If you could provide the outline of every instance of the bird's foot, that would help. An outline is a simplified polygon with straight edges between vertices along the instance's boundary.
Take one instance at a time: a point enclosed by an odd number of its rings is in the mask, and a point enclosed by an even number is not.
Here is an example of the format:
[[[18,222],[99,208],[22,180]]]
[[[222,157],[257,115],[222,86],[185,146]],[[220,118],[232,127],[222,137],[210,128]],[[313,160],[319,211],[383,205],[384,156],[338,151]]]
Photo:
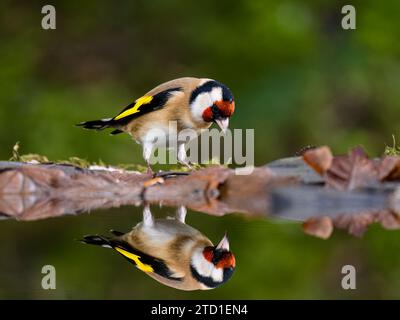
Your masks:
[[[189,175],[190,173],[191,172],[175,171],[160,171],[153,174],[154,179],[155,178],[169,178],[174,176],[185,175]]]
[[[151,164],[147,164],[147,172],[145,173],[152,175],[154,175],[154,173],[150,165]]]
[[[183,160],[185,161],[179,161],[180,164],[191,170],[195,170],[196,168],[197,166],[198,168],[198,164],[194,163],[193,163],[189,161]]]

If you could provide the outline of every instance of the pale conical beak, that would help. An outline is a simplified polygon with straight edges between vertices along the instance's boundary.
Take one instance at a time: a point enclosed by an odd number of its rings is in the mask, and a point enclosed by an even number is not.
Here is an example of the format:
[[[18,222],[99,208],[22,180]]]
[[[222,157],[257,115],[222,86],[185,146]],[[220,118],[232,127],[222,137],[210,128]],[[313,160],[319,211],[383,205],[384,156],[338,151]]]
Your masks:
[[[217,124],[221,129],[224,133],[225,133],[228,128],[229,124],[229,118],[225,118],[221,119],[216,119],[215,121]]]
[[[216,247],[216,249],[223,249],[229,251],[229,243],[228,238],[226,233],[223,238],[218,244]]]

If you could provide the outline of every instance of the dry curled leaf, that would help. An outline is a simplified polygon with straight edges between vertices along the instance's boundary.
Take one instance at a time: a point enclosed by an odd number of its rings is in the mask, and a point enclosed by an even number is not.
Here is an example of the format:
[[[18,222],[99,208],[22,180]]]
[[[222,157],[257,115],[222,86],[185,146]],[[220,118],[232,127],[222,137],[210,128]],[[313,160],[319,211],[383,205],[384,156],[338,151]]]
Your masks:
[[[343,190],[352,190],[367,187],[378,184],[380,182],[378,169],[373,160],[370,160],[362,148],[356,148],[351,150],[347,156],[334,157],[331,167],[325,173],[326,184],[336,189]]]
[[[400,178],[400,157],[398,156],[386,156],[381,159],[377,160],[379,161],[378,167],[379,173],[379,177],[381,181],[392,181],[399,180]]]
[[[303,158],[305,162],[317,172],[317,173],[322,175],[331,167],[333,158],[332,154],[328,146],[322,146],[322,147],[306,150],[303,154]]]
[[[307,151],[318,148],[317,146],[312,145],[308,145],[303,147],[302,148],[295,152],[294,156],[296,157],[300,157]]]
[[[333,157],[329,148],[327,146],[307,151],[303,155],[304,161],[318,173],[323,177],[326,185],[338,190],[353,190],[368,187],[375,186],[383,181],[398,179],[400,178],[400,157],[392,156],[376,160],[369,159],[364,150],[360,147],[354,148],[346,155]]]

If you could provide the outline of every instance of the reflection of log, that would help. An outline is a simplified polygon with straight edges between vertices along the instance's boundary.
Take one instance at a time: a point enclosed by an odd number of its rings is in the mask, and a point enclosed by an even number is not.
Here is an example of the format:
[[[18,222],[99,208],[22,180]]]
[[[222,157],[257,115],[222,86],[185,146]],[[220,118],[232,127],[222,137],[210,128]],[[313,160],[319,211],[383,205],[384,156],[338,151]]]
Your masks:
[[[251,175],[236,175],[235,171],[221,167],[213,167],[196,171],[188,175],[175,175],[152,179],[152,175],[135,172],[104,168],[84,169],[69,165],[55,164],[30,164],[10,162],[0,162],[0,212],[5,216],[10,216],[20,220],[32,220],[69,214],[101,208],[117,207],[123,205],[138,205],[144,202],[151,203],[161,203],[172,206],[184,205],[192,209],[216,215],[234,212],[250,214],[269,215],[303,221],[308,220],[304,227],[307,232],[324,237],[330,234],[332,227],[332,219],[322,218],[328,216],[333,218],[333,224],[350,230],[354,233],[361,233],[368,223],[378,221],[388,228],[396,228],[400,225],[396,212],[398,212],[398,169],[400,161],[395,156],[376,160],[370,160],[358,150],[352,152],[346,157],[331,157],[329,149],[320,148],[315,150],[307,151],[303,158],[290,158],[279,160],[255,169]]]
[[[234,171],[221,167],[215,167],[197,171],[189,175],[180,175],[153,179],[151,175],[119,170],[95,170],[83,169],[67,165],[60,165],[8,163],[0,163],[0,212],[24,220],[32,220],[101,208],[116,207],[123,205],[138,205],[143,202],[154,203],[161,203],[172,206],[184,205],[193,209],[213,214],[222,214],[233,211],[257,213],[265,213],[267,209],[267,200],[265,191],[269,184],[280,184],[286,181],[294,182],[292,178],[275,178],[267,169],[259,168],[250,176],[235,176]]]

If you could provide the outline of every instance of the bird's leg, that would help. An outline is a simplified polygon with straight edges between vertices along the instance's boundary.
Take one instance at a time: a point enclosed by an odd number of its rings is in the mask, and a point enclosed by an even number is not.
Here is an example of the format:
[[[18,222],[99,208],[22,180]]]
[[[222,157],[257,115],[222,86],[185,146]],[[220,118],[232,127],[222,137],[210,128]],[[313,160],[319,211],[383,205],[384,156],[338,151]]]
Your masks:
[[[178,150],[177,154],[178,162],[183,165],[187,166],[189,169],[193,169],[193,168],[187,159],[186,148],[185,150],[185,145],[184,143],[180,143],[179,145],[178,143]]]
[[[143,144],[143,157],[146,163],[148,168],[147,173],[152,175],[154,179],[155,178],[166,178],[178,175],[186,175],[189,173],[185,172],[174,172],[170,171],[166,172],[153,172],[153,171],[150,164],[150,159],[154,145],[152,144],[154,143],[146,142],[144,143]]]
[[[185,223],[185,220],[187,211],[185,206],[179,206],[176,211],[176,219],[181,222],[184,223]]]
[[[144,143],[143,148],[143,157],[147,165],[147,173],[153,175],[153,171],[150,164],[150,159],[153,147],[154,146],[150,143]]]
[[[145,226],[152,227],[154,224],[154,218],[152,214],[150,209],[150,205],[149,204],[145,204],[144,206],[143,213],[143,225]]]

